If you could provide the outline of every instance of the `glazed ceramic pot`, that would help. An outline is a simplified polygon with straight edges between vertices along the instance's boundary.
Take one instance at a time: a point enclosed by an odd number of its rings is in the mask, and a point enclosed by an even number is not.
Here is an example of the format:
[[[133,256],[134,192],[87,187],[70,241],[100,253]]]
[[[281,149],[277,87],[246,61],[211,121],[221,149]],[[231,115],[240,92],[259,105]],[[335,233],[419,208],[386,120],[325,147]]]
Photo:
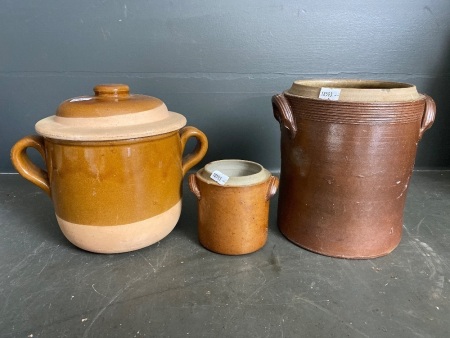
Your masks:
[[[44,190],[52,198],[59,227],[70,242],[85,250],[101,253],[119,253],[143,248],[160,240],[170,233],[179,219],[181,208],[181,185],[184,174],[203,158],[207,150],[207,137],[194,127],[184,127],[187,119],[178,113],[170,112],[162,101],[154,97],[130,94],[128,86],[119,84],[96,85],[94,96],[83,96],[64,101],[58,108],[56,114],[40,121],[36,125],[37,136],[27,136],[16,143],[11,152],[13,165],[21,175]],[[46,170],[42,170],[32,163],[26,153],[28,147],[37,149],[46,162]],[[199,144],[192,154],[182,157],[185,144],[190,137],[196,138]]]
[[[260,165],[254,162],[239,160],[222,160],[209,163],[205,167],[189,177],[190,190],[198,197],[198,233],[200,243],[206,248],[217,253],[231,255],[238,255],[250,253],[259,250],[267,242],[269,206],[269,200],[276,193],[278,186],[278,179]]]
[[[281,163],[280,192],[278,210],[278,225],[282,233],[291,241],[302,247],[325,255],[349,258],[371,258],[388,254],[399,244],[402,232],[403,212],[407,191],[415,160],[417,145],[426,130],[431,127],[435,116],[435,104],[430,97],[418,93],[415,86],[403,83],[357,80],[305,80],[294,82],[290,89],[272,98],[274,114],[281,127]]]

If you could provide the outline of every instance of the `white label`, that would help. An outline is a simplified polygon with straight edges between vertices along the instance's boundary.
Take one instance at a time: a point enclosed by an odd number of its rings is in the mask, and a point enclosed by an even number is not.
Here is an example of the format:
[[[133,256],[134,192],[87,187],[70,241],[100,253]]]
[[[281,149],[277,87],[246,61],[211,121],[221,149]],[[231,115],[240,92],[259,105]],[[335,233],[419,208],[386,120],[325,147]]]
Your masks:
[[[335,88],[328,88],[324,87],[320,89],[319,99],[327,100],[331,100],[335,101],[339,100],[341,89]]]
[[[215,181],[221,185],[223,185],[228,181],[229,177],[221,172],[217,170],[215,170],[210,177]]]

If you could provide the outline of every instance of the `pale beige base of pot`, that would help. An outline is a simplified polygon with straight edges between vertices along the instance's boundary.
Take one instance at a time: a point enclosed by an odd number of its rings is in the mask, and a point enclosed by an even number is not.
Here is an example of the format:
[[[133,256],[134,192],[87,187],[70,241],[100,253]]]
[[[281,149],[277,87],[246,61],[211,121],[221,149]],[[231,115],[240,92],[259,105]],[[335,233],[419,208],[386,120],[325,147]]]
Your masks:
[[[110,226],[98,226],[77,224],[66,221],[60,218],[56,215],[59,225],[66,238],[77,247],[91,252],[107,254],[127,252],[140,249],[153,244],[167,236],[173,229],[178,221],[181,211],[181,199],[177,204],[165,212],[158,215],[142,221],[127,224]]]

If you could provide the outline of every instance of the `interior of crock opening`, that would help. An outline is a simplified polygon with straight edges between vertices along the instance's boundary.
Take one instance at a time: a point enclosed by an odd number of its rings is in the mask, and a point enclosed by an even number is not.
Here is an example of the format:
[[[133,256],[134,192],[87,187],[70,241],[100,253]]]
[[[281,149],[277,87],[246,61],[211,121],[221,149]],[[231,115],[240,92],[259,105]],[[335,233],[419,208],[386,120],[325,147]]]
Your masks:
[[[249,162],[227,161],[211,163],[207,166],[207,171],[213,172],[217,170],[229,177],[242,177],[257,174],[263,169],[257,164]]]

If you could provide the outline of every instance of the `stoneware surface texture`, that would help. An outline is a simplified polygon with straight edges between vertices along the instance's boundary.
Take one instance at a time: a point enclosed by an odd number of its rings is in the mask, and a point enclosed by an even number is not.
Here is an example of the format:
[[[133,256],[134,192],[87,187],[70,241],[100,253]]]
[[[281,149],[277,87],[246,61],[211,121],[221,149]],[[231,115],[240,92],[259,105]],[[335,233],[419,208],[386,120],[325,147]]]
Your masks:
[[[278,179],[260,165],[253,162],[234,160],[214,161],[190,177],[189,182],[191,190],[198,197],[198,234],[200,243],[206,248],[217,253],[233,255],[247,254],[258,250],[263,247],[267,240],[269,209],[269,200],[276,193],[278,185]],[[210,175],[213,170],[218,170],[230,177],[226,185],[221,185],[211,180]]]
[[[399,244],[402,235],[403,213],[408,186],[414,164],[418,141],[434,121],[435,105],[430,97],[414,93],[415,87],[405,84],[370,82],[353,80],[347,82],[328,80],[326,81],[297,81],[293,86],[297,91],[294,96],[290,91],[273,97],[274,114],[281,126],[281,155],[282,159],[278,211],[278,224],[281,231],[289,240],[309,250],[331,256],[350,258],[370,258],[388,254]],[[351,90],[345,101],[329,101],[317,99],[321,87],[342,88],[341,94]],[[404,89],[413,100],[401,100],[399,93]],[[352,103],[352,91],[357,93]],[[376,102],[371,101],[371,97],[377,97]],[[389,92],[393,92],[394,96],[389,98]],[[313,91],[308,85],[316,87]]]

